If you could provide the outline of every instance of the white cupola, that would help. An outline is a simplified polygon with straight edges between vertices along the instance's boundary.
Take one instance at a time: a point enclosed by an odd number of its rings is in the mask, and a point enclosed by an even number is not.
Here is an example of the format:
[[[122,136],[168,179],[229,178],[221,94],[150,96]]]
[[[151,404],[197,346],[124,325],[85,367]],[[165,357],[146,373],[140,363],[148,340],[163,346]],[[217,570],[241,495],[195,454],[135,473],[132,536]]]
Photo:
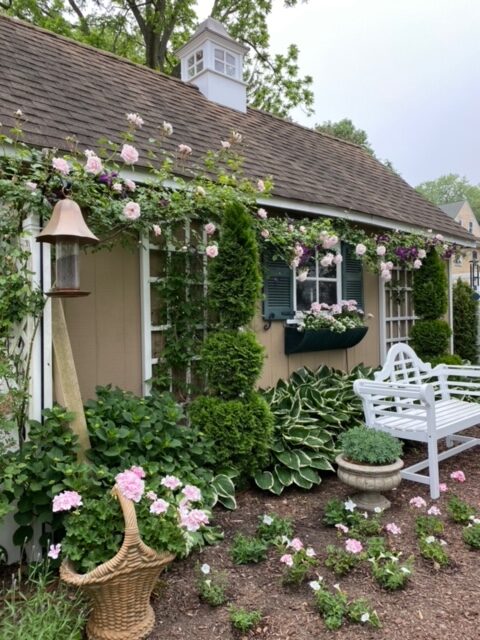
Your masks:
[[[181,60],[181,80],[196,85],[207,99],[217,103],[245,113],[246,109],[246,84],[243,80],[243,59],[249,49],[231,38],[224,26],[218,21],[210,17],[201,23],[189,41],[175,53]]]

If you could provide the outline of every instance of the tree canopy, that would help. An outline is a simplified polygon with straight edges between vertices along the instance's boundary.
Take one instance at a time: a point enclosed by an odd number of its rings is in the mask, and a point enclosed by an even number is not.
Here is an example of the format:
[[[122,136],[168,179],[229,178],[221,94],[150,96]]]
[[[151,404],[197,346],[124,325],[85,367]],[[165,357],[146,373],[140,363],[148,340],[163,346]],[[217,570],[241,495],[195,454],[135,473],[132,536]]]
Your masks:
[[[173,52],[190,38],[198,23],[196,0],[10,0],[0,0],[0,7],[8,15],[15,16],[39,26],[130,59],[169,74],[174,73],[179,62]],[[312,77],[299,75],[298,59],[299,51],[295,44],[291,44],[286,52],[273,54],[270,49],[268,18],[275,2],[291,8],[309,0],[211,0],[210,15],[223,23],[233,38],[249,47],[244,71],[250,105],[284,117],[296,106],[301,106],[311,113],[313,101]]]
[[[436,180],[426,181],[420,184],[416,187],[417,191],[434,204],[439,205],[467,200],[472,208],[476,216],[480,221],[480,184],[476,185],[472,185],[466,177],[462,177],[457,174],[449,174],[438,177]]]

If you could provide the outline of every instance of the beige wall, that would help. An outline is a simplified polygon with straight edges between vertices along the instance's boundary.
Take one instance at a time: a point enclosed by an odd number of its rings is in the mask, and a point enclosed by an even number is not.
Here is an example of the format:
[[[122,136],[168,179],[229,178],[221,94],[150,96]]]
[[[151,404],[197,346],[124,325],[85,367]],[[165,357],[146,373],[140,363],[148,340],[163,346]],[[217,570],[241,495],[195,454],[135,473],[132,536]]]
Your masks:
[[[379,293],[378,276],[364,271],[364,286],[365,314],[372,313],[375,317],[367,321],[369,328],[367,335],[357,346],[347,350],[324,351],[294,354],[287,356],[284,352],[284,322],[275,320],[268,331],[263,329],[265,322],[259,312],[254,322],[254,329],[260,342],[266,347],[267,355],[259,386],[265,388],[273,385],[281,378],[287,378],[297,369],[303,366],[316,368],[322,364],[344,370],[349,370],[354,366],[360,363],[373,366],[378,366],[380,362],[379,323]]]
[[[471,208],[467,202],[465,202],[455,218],[468,232],[470,228],[470,223],[472,223],[472,232],[475,237],[480,238],[480,226]],[[452,276],[454,280],[460,278],[470,283],[470,262],[472,259],[472,253],[470,249],[469,251],[465,251],[465,254],[461,260],[461,264],[456,264],[455,259],[452,260]]]
[[[95,397],[95,385],[111,384],[141,394],[142,373],[141,362],[141,332],[139,256],[138,249],[130,250],[118,247],[109,252],[105,250],[81,256],[81,288],[92,292],[88,297],[64,300],[64,305],[67,324],[83,400]]]

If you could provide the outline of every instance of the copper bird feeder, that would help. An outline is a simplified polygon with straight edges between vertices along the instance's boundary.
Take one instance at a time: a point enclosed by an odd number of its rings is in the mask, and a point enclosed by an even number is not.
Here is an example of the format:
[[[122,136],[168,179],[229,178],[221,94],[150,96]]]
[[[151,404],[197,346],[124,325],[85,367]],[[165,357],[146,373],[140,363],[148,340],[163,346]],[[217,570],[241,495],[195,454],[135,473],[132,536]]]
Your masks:
[[[89,295],[89,292],[80,290],[79,254],[81,245],[94,244],[99,242],[98,238],[90,231],[84,220],[79,205],[71,199],[66,198],[57,202],[53,210],[52,215],[47,225],[37,237],[37,242],[47,242],[56,246],[56,275],[55,286],[46,295],[55,297],[76,297]]]

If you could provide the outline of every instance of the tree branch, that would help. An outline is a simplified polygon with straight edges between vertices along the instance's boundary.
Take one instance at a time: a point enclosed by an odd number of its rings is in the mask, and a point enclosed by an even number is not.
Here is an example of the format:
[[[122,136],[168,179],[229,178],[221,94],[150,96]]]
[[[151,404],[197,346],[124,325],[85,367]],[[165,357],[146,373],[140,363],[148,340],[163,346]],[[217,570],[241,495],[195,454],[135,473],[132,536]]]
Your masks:
[[[148,35],[148,33],[145,20],[135,0],[126,0],[129,7],[132,12],[146,42]]]
[[[68,0],[71,7],[78,17],[80,22],[80,27],[85,35],[90,35],[90,29],[87,21],[79,6],[76,4],[75,0]]]

